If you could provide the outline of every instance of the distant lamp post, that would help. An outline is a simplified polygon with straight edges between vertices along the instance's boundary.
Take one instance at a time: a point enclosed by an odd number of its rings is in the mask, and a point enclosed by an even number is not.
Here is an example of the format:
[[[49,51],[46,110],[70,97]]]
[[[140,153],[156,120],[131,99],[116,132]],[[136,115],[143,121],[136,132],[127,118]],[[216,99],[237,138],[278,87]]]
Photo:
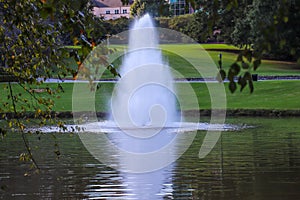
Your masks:
[[[222,53],[220,53],[219,56],[219,66],[221,70],[222,68]]]

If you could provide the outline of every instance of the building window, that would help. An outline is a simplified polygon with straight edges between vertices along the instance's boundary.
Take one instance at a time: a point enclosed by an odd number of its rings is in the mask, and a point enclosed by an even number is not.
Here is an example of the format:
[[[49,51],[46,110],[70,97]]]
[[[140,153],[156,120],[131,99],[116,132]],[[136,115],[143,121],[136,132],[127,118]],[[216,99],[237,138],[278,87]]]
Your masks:
[[[107,9],[106,14],[110,14],[110,11],[108,10]]]
[[[123,9],[123,14],[127,14],[127,9]]]
[[[115,14],[119,14],[119,10],[115,10]]]

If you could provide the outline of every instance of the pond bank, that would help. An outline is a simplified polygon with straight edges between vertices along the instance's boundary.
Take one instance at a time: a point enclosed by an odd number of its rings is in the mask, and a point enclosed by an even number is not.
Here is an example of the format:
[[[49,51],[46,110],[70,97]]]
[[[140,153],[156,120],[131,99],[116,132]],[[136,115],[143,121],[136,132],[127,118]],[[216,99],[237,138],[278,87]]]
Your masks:
[[[300,117],[300,110],[292,110],[260,109],[230,109],[226,110],[226,116],[235,117],[241,116],[258,117]],[[13,113],[0,113],[0,120],[11,119],[15,119],[36,118],[35,116],[35,112],[27,112],[25,113],[19,114],[17,115]],[[207,116],[211,116],[211,110],[209,109],[202,109],[200,110],[189,110],[183,111],[184,115],[187,116],[193,117],[194,116]],[[73,118],[73,112],[69,111],[66,111],[62,112],[53,112],[51,113],[51,117],[62,118],[60,119],[67,118]],[[108,116],[108,113],[102,112],[97,112],[97,117],[100,118],[104,118]],[[88,117],[94,115],[94,113],[92,112],[83,112],[81,117]],[[224,111],[220,110],[219,110],[220,113]],[[216,113],[218,113],[218,110],[216,110]]]
[[[226,110],[226,116],[235,117],[241,116],[258,117],[300,117],[300,110],[279,110],[273,109],[275,110],[267,109],[230,109]],[[201,117],[202,116],[210,116],[211,114],[211,110],[209,109],[203,109],[199,110],[192,110],[184,111],[185,115],[190,116],[192,116],[199,115],[199,112]],[[218,113],[218,110],[216,110],[216,113]]]

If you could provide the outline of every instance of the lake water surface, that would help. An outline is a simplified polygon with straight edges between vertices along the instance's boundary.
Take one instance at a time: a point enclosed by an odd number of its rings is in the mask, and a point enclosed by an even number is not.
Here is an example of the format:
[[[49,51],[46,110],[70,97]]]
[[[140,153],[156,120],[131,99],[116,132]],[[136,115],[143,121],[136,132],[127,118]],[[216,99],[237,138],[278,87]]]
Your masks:
[[[76,134],[54,134],[58,138],[53,140],[53,134],[33,135],[29,138],[35,157],[42,171],[38,174],[34,174],[28,163],[19,161],[19,155],[25,151],[20,135],[16,133],[8,134],[0,143],[0,199],[105,199],[204,199],[213,200],[226,199],[230,200],[239,199],[296,199],[300,199],[300,118],[278,118],[274,119],[260,118],[228,118],[228,123],[242,125],[246,124],[256,127],[234,131],[223,132],[221,137],[211,153],[203,159],[198,159],[198,153],[205,135],[205,131],[199,131],[193,143],[180,159],[165,168],[151,173],[139,174],[130,174],[108,167],[94,159],[84,147]],[[59,143],[60,156],[58,160],[55,155],[55,141]]]

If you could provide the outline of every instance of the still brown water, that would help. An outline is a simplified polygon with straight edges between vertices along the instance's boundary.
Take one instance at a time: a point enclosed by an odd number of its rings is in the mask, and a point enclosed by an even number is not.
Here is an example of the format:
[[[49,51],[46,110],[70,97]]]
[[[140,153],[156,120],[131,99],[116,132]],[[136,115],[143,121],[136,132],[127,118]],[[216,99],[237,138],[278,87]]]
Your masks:
[[[51,133],[39,136],[33,135],[29,139],[41,171],[39,174],[33,174],[27,163],[19,161],[19,154],[25,151],[20,136],[16,133],[10,134],[0,141],[0,199],[89,199],[200,199],[215,200],[224,199],[228,200],[241,199],[270,199],[275,200],[284,199],[295,200],[300,199],[300,127],[299,118],[268,119],[264,118],[241,118],[239,119],[229,119],[228,123],[252,125],[256,127],[237,131],[223,132],[221,137],[211,153],[203,159],[198,159],[198,152],[206,132],[199,131],[192,145],[179,160],[167,167],[157,172],[142,174],[128,174],[108,167],[94,159],[85,149],[77,135],[63,134],[56,134],[61,154],[58,160],[54,154],[55,148],[55,141]]]

